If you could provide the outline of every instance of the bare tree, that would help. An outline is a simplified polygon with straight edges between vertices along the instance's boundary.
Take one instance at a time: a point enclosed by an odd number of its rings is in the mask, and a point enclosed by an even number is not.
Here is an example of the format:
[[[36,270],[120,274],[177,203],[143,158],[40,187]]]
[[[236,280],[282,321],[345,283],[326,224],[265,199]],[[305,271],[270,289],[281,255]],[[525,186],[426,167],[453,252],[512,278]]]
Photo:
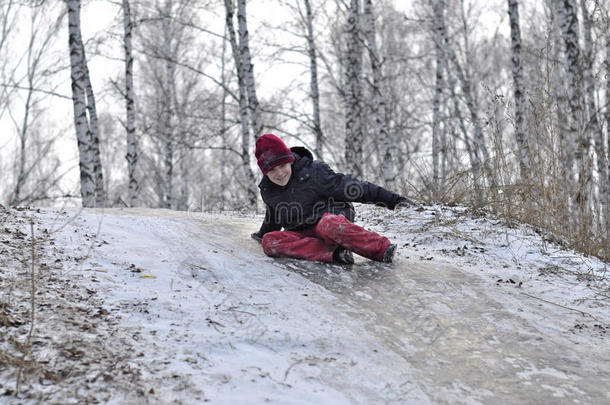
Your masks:
[[[326,8],[325,3],[312,0],[279,0],[280,5],[289,10],[294,19],[287,22],[283,21],[267,25],[274,31],[273,39],[266,43],[268,49],[276,49],[272,56],[284,64],[304,66],[303,74],[308,76],[307,82],[301,82],[298,76],[294,77],[291,83],[281,90],[282,99],[276,98],[276,104],[270,103],[263,109],[269,112],[267,127],[280,131],[285,131],[285,127],[276,127],[279,118],[283,117],[288,120],[294,121],[304,128],[307,133],[311,132],[314,138],[311,149],[317,157],[322,158],[327,142],[322,129],[320,99],[320,70],[319,65],[320,59],[318,46],[325,42],[320,32],[314,22]],[[302,91],[308,95],[301,101],[294,100],[289,96],[301,93],[301,88],[307,86],[307,90]],[[303,108],[304,103],[311,103],[311,114],[306,113]],[[298,137],[302,142],[307,143],[301,136],[288,131],[290,135]],[[320,37],[320,44],[316,42]]]
[[[202,114],[194,115],[192,111],[204,111],[209,108],[197,103],[206,101],[194,100],[198,97],[204,98],[207,93],[201,89],[193,77],[203,74],[201,67],[203,62],[199,55],[193,57],[192,50],[195,46],[195,37],[190,29],[198,29],[196,17],[192,12],[193,2],[189,0],[166,0],[143,15],[137,39],[141,47],[140,51],[146,58],[146,63],[141,65],[142,73],[138,75],[145,84],[142,91],[150,93],[148,97],[143,97],[140,103],[141,153],[142,164],[147,165],[146,171],[154,171],[154,175],[148,174],[142,184],[151,184],[159,205],[169,209],[187,209],[189,205],[191,171],[189,164],[196,137],[205,137],[199,133],[195,135],[193,129]],[[146,191],[139,192],[139,198],[144,200]]]
[[[480,205],[482,202],[480,191],[477,185],[483,164],[486,168],[489,160],[489,154],[485,144],[484,136],[479,117],[479,109],[478,104],[474,95],[469,75],[464,72],[451,43],[450,43],[444,16],[442,8],[438,15],[439,21],[439,28],[443,46],[443,54],[446,60],[445,67],[447,71],[447,78],[451,94],[454,101],[454,112],[457,116],[459,121],[464,143],[468,153],[470,160],[477,190],[477,200]],[[454,70],[458,81],[470,115],[471,124],[473,125],[475,136],[475,144],[471,143],[464,118],[460,112],[458,95],[455,90],[456,84],[452,74]],[[440,5],[440,7],[444,7],[444,0]]]
[[[597,115],[598,107],[596,106],[595,91],[595,83],[593,75],[594,52],[593,48],[592,29],[591,17],[587,7],[587,0],[580,0],[581,9],[581,13],[583,20],[583,33],[584,45],[582,58],[583,64],[583,74],[585,89],[585,96],[587,111],[587,119],[585,127],[586,131],[596,134],[596,142],[603,143],[603,134],[601,125]]]
[[[86,62],[80,26],[81,22],[80,17],[81,4],[80,0],[68,0],[69,40],[71,72],[71,78],[74,112],[74,119],[78,146],[82,203],[83,207],[93,207],[100,201],[96,193],[96,181],[99,177],[96,171],[102,169],[96,165],[96,154],[99,154],[99,142],[97,145],[92,136],[91,123],[87,115],[88,104],[87,99],[87,85],[90,81],[87,76]],[[90,114],[96,110],[89,110]]]
[[[123,45],[125,57],[125,90],[124,94],[126,113],[126,119],[124,124],[126,132],[126,136],[127,152],[125,157],[128,165],[128,200],[131,207],[138,205],[138,197],[139,185],[136,176],[136,168],[138,157],[138,150],[136,136],[135,92],[134,91],[134,77],[133,66],[134,62],[132,42],[133,22],[129,0],[122,0],[124,36]]]
[[[173,5],[171,0],[166,0],[164,8],[161,12],[161,23],[163,35],[163,46],[162,50],[165,62],[164,79],[164,96],[161,102],[163,111],[162,131],[164,142],[164,163],[165,167],[164,180],[164,208],[172,208],[173,198],[173,163],[174,158],[173,121],[173,117],[174,91],[175,93],[174,80],[175,69],[174,60],[174,54],[172,48],[172,11]]]
[[[521,180],[528,178],[531,168],[529,159],[530,153],[525,128],[525,102],[523,76],[523,69],[521,55],[521,37],[519,15],[519,4],[518,0],[508,0],[508,9],[511,33],[511,40],[513,84],[513,91],[515,107],[515,137]]]
[[[250,111],[250,117],[252,124],[253,135],[255,140],[262,135],[263,127],[262,117],[260,107],[256,93],[256,88],[254,74],[254,69],[249,44],[249,37],[247,23],[246,0],[237,0],[238,8],[238,12],[237,17],[238,21],[239,43],[239,47],[242,60],[242,66],[247,92],[248,103]]]
[[[345,153],[345,158],[347,171],[357,177],[362,177],[363,173],[362,167],[363,155],[362,102],[362,44],[360,38],[360,0],[351,0],[347,24],[347,53],[345,59],[345,102],[346,106],[345,129],[346,134]]]
[[[189,190],[189,174],[188,149],[186,145],[187,136],[186,119],[184,107],[176,103],[176,112],[178,119],[178,128],[179,146],[178,150],[179,156],[178,160],[179,162],[179,170],[180,174],[179,179],[179,195],[176,206],[177,210],[185,211],[188,210]]]
[[[434,29],[435,55],[436,59],[435,64],[435,86],[432,104],[433,110],[432,133],[432,167],[433,171],[432,188],[432,195],[434,200],[438,200],[442,192],[441,187],[441,182],[439,178],[439,168],[441,128],[440,105],[443,88],[443,65],[445,59],[443,49],[443,27],[444,0],[435,1],[431,0],[434,16]]]
[[[226,75],[226,61],[227,35],[227,27],[226,24],[224,30],[225,34],[222,40],[221,69],[221,85],[222,89],[221,110],[221,125],[220,134],[222,145],[220,167],[220,183],[219,198],[220,196],[219,206],[220,210],[224,212],[226,201],[226,189],[227,151],[227,101],[228,85]]]
[[[593,49],[592,28],[592,23],[587,6],[587,0],[580,0],[581,12],[583,23],[583,31],[584,45],[582,59],[583,64],[584,94],[584,100],[586,104],[586,122],[583,129],[586,133],[590,133],[590,139],[595,141],[596,146],[604,144],[604,140],[602,124],[598,118],[598,108],[596,104],[596,94],[595,81],[593,75],[594,53]],[[597,199],[596,204],[597,218],[599,223],[602,227],[605,225],[603,221],[604,201],[604,182],[599,183],[600,198]],[[599,153],[604,150],[598,148],[596,152],[599,178],[604,180],[604,153]]]
[[[490,179],[493,191],[495,180],[489,169],[490,161],[490,155],[486,144],[482,126],[479,118],[480,108],[476,95],[476,91],[472,83],[470,70],[472,66],[470,60],[470,41],[468,33],[468,23],[465,8],[464,0],[460,0],[460,7],[463,30],[463,34],[465,62],[461,67],[452,45],[447,49],[450,59],[456,70],[466,102],[474,130],[474,137],[476,146],[483,158],[483,166]]]
[[[193,104],[198,104],[193,99],[193,94],[197,84],[198,78],[192,75],[189,77],[185,73],[179,77],[182,87],[179,95],[177,85],[174,94],[174,103],[175,113],[177,120],[178,152],[179,174],[178,180],[179,184],[179,194],[176,203],[176,209],[184,211],[189,210],[189,199],[190,193],[189,191],[191,156],[190,144],[188,140],[191,129],[189,126],[189,106]]]
[[[323,142],[324,138],[321,126],[320,113],[320,96],[318,79],[317,52],[314,38],[313,21],[313,15],[311,7],[310,0],[304,0],[306,12],[307,39],[308,47],[308,53],[310,64],[310,84],[313,115],[313,128],[315,136],[316,154],[320,159],[323,159]]]
[[[371,0],[364,0],[364,8],[363,12],[365,28],[366,40],[373,78],[372,88],[374,100],[374,105],[375,118],[378,130],[378,140],[380,147],[380,152],[381,172],[384,183],[387,187],[393,188],[394,184],[395,172],[392,153],[390,136],[388,128],[386,109],[386,99],[382,73],[381,62],[376,42],[375,17]]]
[[[609,234],[610,230],[610,17],[608,14],[608,10],[605,10],[605,23],[606,33],[605,37],[606,43],[606,59],[605,63],[606,83],[606,146],[602,140],[598,148],[598,154],[604,156],[605,162],[604,166],[606,171],[602,176],[605,180],[605,183],[602,179],[602,185],[601,190],[603,196],[605,196],[606,210],[606,241],[610,240]]]
[[[250,134],[248,126],[248,100],[245,68],[244,67],[244,59],[238,46],[233,22],[234,12],[233,0],[225,0],[226,18],[226,24],[237,73],[239,92],[239,107],[240,123],[242,138],[242,145],[241,154],[242,164],[247,184],[247,199],[250,207],[256,207],[257,199],[257,194],[254,174],[250,166]]]
[[[84,44],[81,44],[83,48],[82,51],[83,59],[82,59],[84,75],[85,92],[87,105],[91,136],[93,167],[95,178],[95,185],[96,207],[103,207],[105,204],[104,180],[100,149],[100,134],[97,115],[97,110],[93,88],[91,83],[87,60],[85,51]]]
[[[588,208],[587,193],[587,183],[590,177],[587,171],[589,170],[586,160],[586,155],[590,146],[588,137],[584,130],[584,117],[583,113],[584,103],[582,87],[583,83],[580,48],[579,44],[577,11],[572,0],[557,0],[557,11],[559,16],[564,47],[566,77],[567,78],[569,115],[567,139],[565,143],[567,163],[566,165],[567,175],[572,196],[571,200],[578,209],[579,216],[578,221],[583,222],[585,213]]]
[[[9,103],[11,92],[14,91],[14,87],[9,86],[6,84],[14,79],[5,76],[6,75],[8,62],[10,59],[7,52],[7,46],[9,39],[9,35],[13,29],[17,21],[18,15],[18,5],[16,1],[10,0],[0,4],[0,62],[1,60],[0,71],[2,73],[3,85],[0,89],[0,119]]]
[[[42,66],[43,58],[48,51],[48,47],[59,31],[64,16],[62,12],[51,24],[43,23],[43,18],[45,11],[40,5],[31,9],[30,30],[30,37],[26,52],[26,92],[23,117],[20,124],[17,128],[19,133],[19,147],[17,177],[10,200],[10,205],[17,205],[31,200],[34,195],[38,197],[49,191],[38,185],[38,190],[34,190],[27,196],[22,195],[26,181],[30,178],[34,168],[44,156],[27,156],[34,150],[27,147],[30,139],[30,128],[38,115],[35,110],[40,100],[35,95],[36,89],[43,85],[43,81],[49,76],[50,72]],[[42,148],[48,152],[53,141],[45,142],[49,146]]]

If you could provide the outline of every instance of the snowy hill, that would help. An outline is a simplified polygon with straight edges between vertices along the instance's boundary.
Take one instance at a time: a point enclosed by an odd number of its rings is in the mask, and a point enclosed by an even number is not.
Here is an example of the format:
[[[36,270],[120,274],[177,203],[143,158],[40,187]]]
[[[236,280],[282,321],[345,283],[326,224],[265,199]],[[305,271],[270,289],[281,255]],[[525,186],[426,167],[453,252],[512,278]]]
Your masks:
[[[357,222],[388,237],[400,246],[396,262],[388,266],[360,259],[351,267],[266,257],[250,236],[263,219],[257,215],[188,213],[164,210],[107,209],[103,211],[47,209],[35,210],[0,209],[0,389],[0,403],[69,403],[102,402],[108,403],[321,404],[549,403],[610,403],[610,346],[608,342],[610,288],[606,264],[560,248],[526,226],[509,228],[491,217],[471,217],[464,208],[430,207],[393,212],[370,206],[359,206]],[[32,244],[30,218],[36,238]]]

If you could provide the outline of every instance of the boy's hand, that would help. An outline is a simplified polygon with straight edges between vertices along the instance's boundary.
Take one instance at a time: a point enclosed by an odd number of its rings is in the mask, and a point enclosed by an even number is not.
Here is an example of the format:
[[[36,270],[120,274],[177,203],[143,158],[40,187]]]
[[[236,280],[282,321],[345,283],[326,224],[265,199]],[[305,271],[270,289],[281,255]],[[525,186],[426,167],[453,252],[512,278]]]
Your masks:
[[[414,207],[418,207],[420,205],[405,197],[400,196],[397,200],[395,207],[395,209],[404,208]]]
[[[257,232],[253,233],[252,232],[251,236],[253,239],[260,243],[262,243],[262,235],[261,235]]]

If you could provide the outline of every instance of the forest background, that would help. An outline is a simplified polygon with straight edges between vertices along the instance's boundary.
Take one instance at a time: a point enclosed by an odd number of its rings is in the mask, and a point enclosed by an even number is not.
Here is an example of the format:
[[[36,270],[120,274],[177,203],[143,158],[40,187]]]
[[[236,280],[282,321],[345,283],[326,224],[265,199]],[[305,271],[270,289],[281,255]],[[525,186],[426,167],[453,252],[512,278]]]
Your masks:
[[[178,210],[207,211],[263,209],[255,186],[260,178],[252,153],[255,139],[263,133],[274,132],[290,145],[303,145],[334,167],[427,203],[461,204],[500,214],[509,224],[518,221],[530,223],[556,241],[606,260],[610,259],[610,169],[608,160],[610,115],[610,33],[608,0],[469,0],[262,0],[54,1],[0,0],[0,202],[9,205],[81,205],[85,207],[159,207]]]

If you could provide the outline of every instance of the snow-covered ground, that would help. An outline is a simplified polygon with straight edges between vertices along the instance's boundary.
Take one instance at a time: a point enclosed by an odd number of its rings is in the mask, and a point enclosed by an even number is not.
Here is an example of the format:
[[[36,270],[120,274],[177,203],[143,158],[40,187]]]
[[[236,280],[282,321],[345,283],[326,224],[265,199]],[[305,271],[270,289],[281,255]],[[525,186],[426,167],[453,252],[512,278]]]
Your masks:
[[[234,213],[214,214],[138,209],[85,210],[65,209],[20,210],[0,208],[0,403],[112,403],[317,404],[440,404],[610,403],[610,347],[608,343],[610,284],[606,264],[558,247],[527,226],[507,227],[492,217],[473,217],[465,208],[433,207],[393,211],[371,206],[359,206],[357,223],[383,234],[399,245],[397,260],[389,266],[360,259],[351,267],[266,257],[249,235],[259,227],[262,216]],[[31,219],[36,243],[31,244]],[[32,247],[35,261],[32,286]],[[35,308],[32,330],[31,307]]]

